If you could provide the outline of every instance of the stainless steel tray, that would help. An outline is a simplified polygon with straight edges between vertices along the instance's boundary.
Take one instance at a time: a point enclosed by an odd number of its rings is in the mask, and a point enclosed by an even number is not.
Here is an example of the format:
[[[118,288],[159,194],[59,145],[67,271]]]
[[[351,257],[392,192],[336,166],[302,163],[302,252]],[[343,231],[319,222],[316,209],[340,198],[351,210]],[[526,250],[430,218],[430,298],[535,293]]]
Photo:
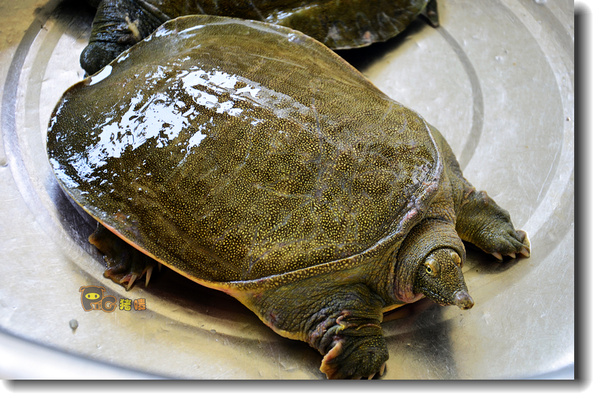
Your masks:
[[[391,352],[385,379],[484,379],[532,377],[573,366],[574,356],[574,10],[572,1],[494,0],[439,0],[441,27],[436,29],[418,22],[407,33],[384,44],[342,53],[388,95],[416,110],[443,132],[453,147],[468,179],[479,189],[484,189],[511,213],[515,225],[529,232],[533,248],[531,258],[501,263],[475,250],[468,251],[465,276],[477,306],[468,311],[441,307],[423,301],[388,314],[383,328]],[[0,317],[0,371],[3,377],[77,377],[150,375],[179,378],[227,379],[320,379],[320,356],[305,344],[279,337],[236,301],[226,295],[194,285],[164,267],[147,288],[137,286],[128,292],[104,279],[101,257],[86,241],[93,225],[63,197],[50,171],[45,152],[45,132],[50,113],[63,91],[84,76],[77,60],[90,32],[92,14],[76,2],[23,0],[0,6],[0,84],[2,88],[0,158]],[[100,286],[117,299],[145,299],[146,310],[83,311],[80,299],[80,286]],[[63,374],[49,366],[58,355],[66,365]],[[78,365],[89,360],[98,362],[90,369]]]

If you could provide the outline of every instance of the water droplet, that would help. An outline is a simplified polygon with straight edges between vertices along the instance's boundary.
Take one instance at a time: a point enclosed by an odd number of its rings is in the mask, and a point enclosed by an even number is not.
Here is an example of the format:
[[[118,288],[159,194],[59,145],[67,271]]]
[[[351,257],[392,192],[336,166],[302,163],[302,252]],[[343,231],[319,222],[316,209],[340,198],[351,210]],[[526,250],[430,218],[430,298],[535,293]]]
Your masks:
[[[538,4],[542,5],[546,4],[547,0],[534,0],[536,4]]]

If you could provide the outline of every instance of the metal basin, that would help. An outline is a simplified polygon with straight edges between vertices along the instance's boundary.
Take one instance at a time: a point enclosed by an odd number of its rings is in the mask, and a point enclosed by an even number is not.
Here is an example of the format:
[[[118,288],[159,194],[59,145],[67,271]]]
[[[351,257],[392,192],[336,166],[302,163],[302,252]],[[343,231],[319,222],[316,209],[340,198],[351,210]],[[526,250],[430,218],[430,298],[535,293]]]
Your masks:
[[[438,0],[442,27],[435,29],[419,21],[408,32],[384,44],[342,53],[387,94],[417,111],[442,131],[456,152],[466,177],[511,212],[514,224],[530,233],[532,258],[501,262],[470,247],[464,275],[477,305],[471,310],[441,307],[425,300],[387,314],[384,329],[391,355],[384,379],[485,379],[534,377],[571,367],[574,360],[574,14],[572,1],[486,0]],[[89,36],[92,12],[74,2],[28,0],[1,7],[0,67],[2,134],[0,142],[0,352],[0,373],[9,378],[46,377],[78,378],[148,376],[201,379],[321,379],[319,354],[304,344],[279,337],[232,297],[192,284],[164,267],[147,288],[138,285],[128,292],[102,277],[102,258],[86,240],[94,225],[71,204],[58,188],[48,164],[45,149],[46,126],[53,107],[64,90],[84,76],[77,59]],[[80,287],[101,286],[106,297],[113,296],[117,307],[111,311],[82,309]]]

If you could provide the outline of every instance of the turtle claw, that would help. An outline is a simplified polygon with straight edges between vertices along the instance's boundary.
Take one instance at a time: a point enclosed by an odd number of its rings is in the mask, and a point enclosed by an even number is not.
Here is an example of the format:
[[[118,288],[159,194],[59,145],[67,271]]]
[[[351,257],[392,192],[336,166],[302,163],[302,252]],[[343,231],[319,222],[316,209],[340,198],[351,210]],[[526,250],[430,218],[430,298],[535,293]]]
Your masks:
[[[121,285],[129,291],[133,286],[142,276],[146,275],[145,282],[147,287],[152,274],[152,269],[159,263],[145,254],[131,246],[101,225],[99,225],[97,229],[90,237],[89,241],[103,253],[106,264],[106,268],[104,276]]]
[[[383,363],[378,371],[373,373],[367,377],[369,381],[377,377],[382,377],[386,369],[386,363]]]
[[[145,274],[146,278],[145,279],[145,286],[147,287],[149,283],[152,273],[153,269],[153,265],[149,262],[147,262],[147,266],[141,273],[133,272],[133,271],[123,276],[118,282],[120,284],[124,286],[127,291],[131,289],[137,280]]]
[[[153,268],[151,267],[150,267],[146,269],[146,277],[145,286],[147,287],[149,283],[152,273]]]
[[[432,0],[428,2],[425,10],[421,14],[424,19],[433,27],[436,28],[440,26],[439,20],[439,16],[437,6],[437,0]]]
[[[385,369],[385,362],[388,358],[387,348],[385,348],[385,342],[381,336],[365,336],[361,337],[353,336],[348,336],[341,338],[337,338],[334,346],[324,355],[321,365],[320,371],[326,374],[328,379],[372,379],[377,376],[382,374]]]
[[[519,252],[519,253],[525,257],[530,257],[531,251],[531,243],[528,237],[528,233],[522,230],[519,230],[518,233],[522,236],[522,240],[523,246]]]
[[[530,257],[530,251],[531,245],[526,231],[518,230],[508,238],[511,240],[506,240],[507,242],[511,242],[509,247],[506,246],[502,249],[498,249],[493,252],[489,252],[490,254],[500,261],[503,261],[503,255],[511,258],[516,259],[518,254],[524,257]]]
[[[125,285],[125,283],[127,283],[126,290],[129,291],[135,282],[138,277],[138,275],[136,274],[131,274],[126,276],[121,279],[120,283],[121,285]]]
[[[372,374],[368,377],[369,380],[373,379],[376,376],[383,376],[384,373],[386,369],[386,363],[383,363],[380,368],[379,371]]]

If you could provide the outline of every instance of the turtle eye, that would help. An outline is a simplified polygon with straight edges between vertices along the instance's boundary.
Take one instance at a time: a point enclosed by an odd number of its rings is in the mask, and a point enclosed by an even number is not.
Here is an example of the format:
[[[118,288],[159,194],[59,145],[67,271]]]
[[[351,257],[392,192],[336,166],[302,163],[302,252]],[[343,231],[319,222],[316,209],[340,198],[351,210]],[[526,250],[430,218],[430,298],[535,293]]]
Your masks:
[[[425,271],[428,275],[435,276],[437,275],[439,271],[439,267],[437,261],[436,261],[432,259],[427,259],[424,263]]]
[[[459,266],[461,265],[462,261],[461,257],[455,252],[452,252],[451,257],[455,264]]]

